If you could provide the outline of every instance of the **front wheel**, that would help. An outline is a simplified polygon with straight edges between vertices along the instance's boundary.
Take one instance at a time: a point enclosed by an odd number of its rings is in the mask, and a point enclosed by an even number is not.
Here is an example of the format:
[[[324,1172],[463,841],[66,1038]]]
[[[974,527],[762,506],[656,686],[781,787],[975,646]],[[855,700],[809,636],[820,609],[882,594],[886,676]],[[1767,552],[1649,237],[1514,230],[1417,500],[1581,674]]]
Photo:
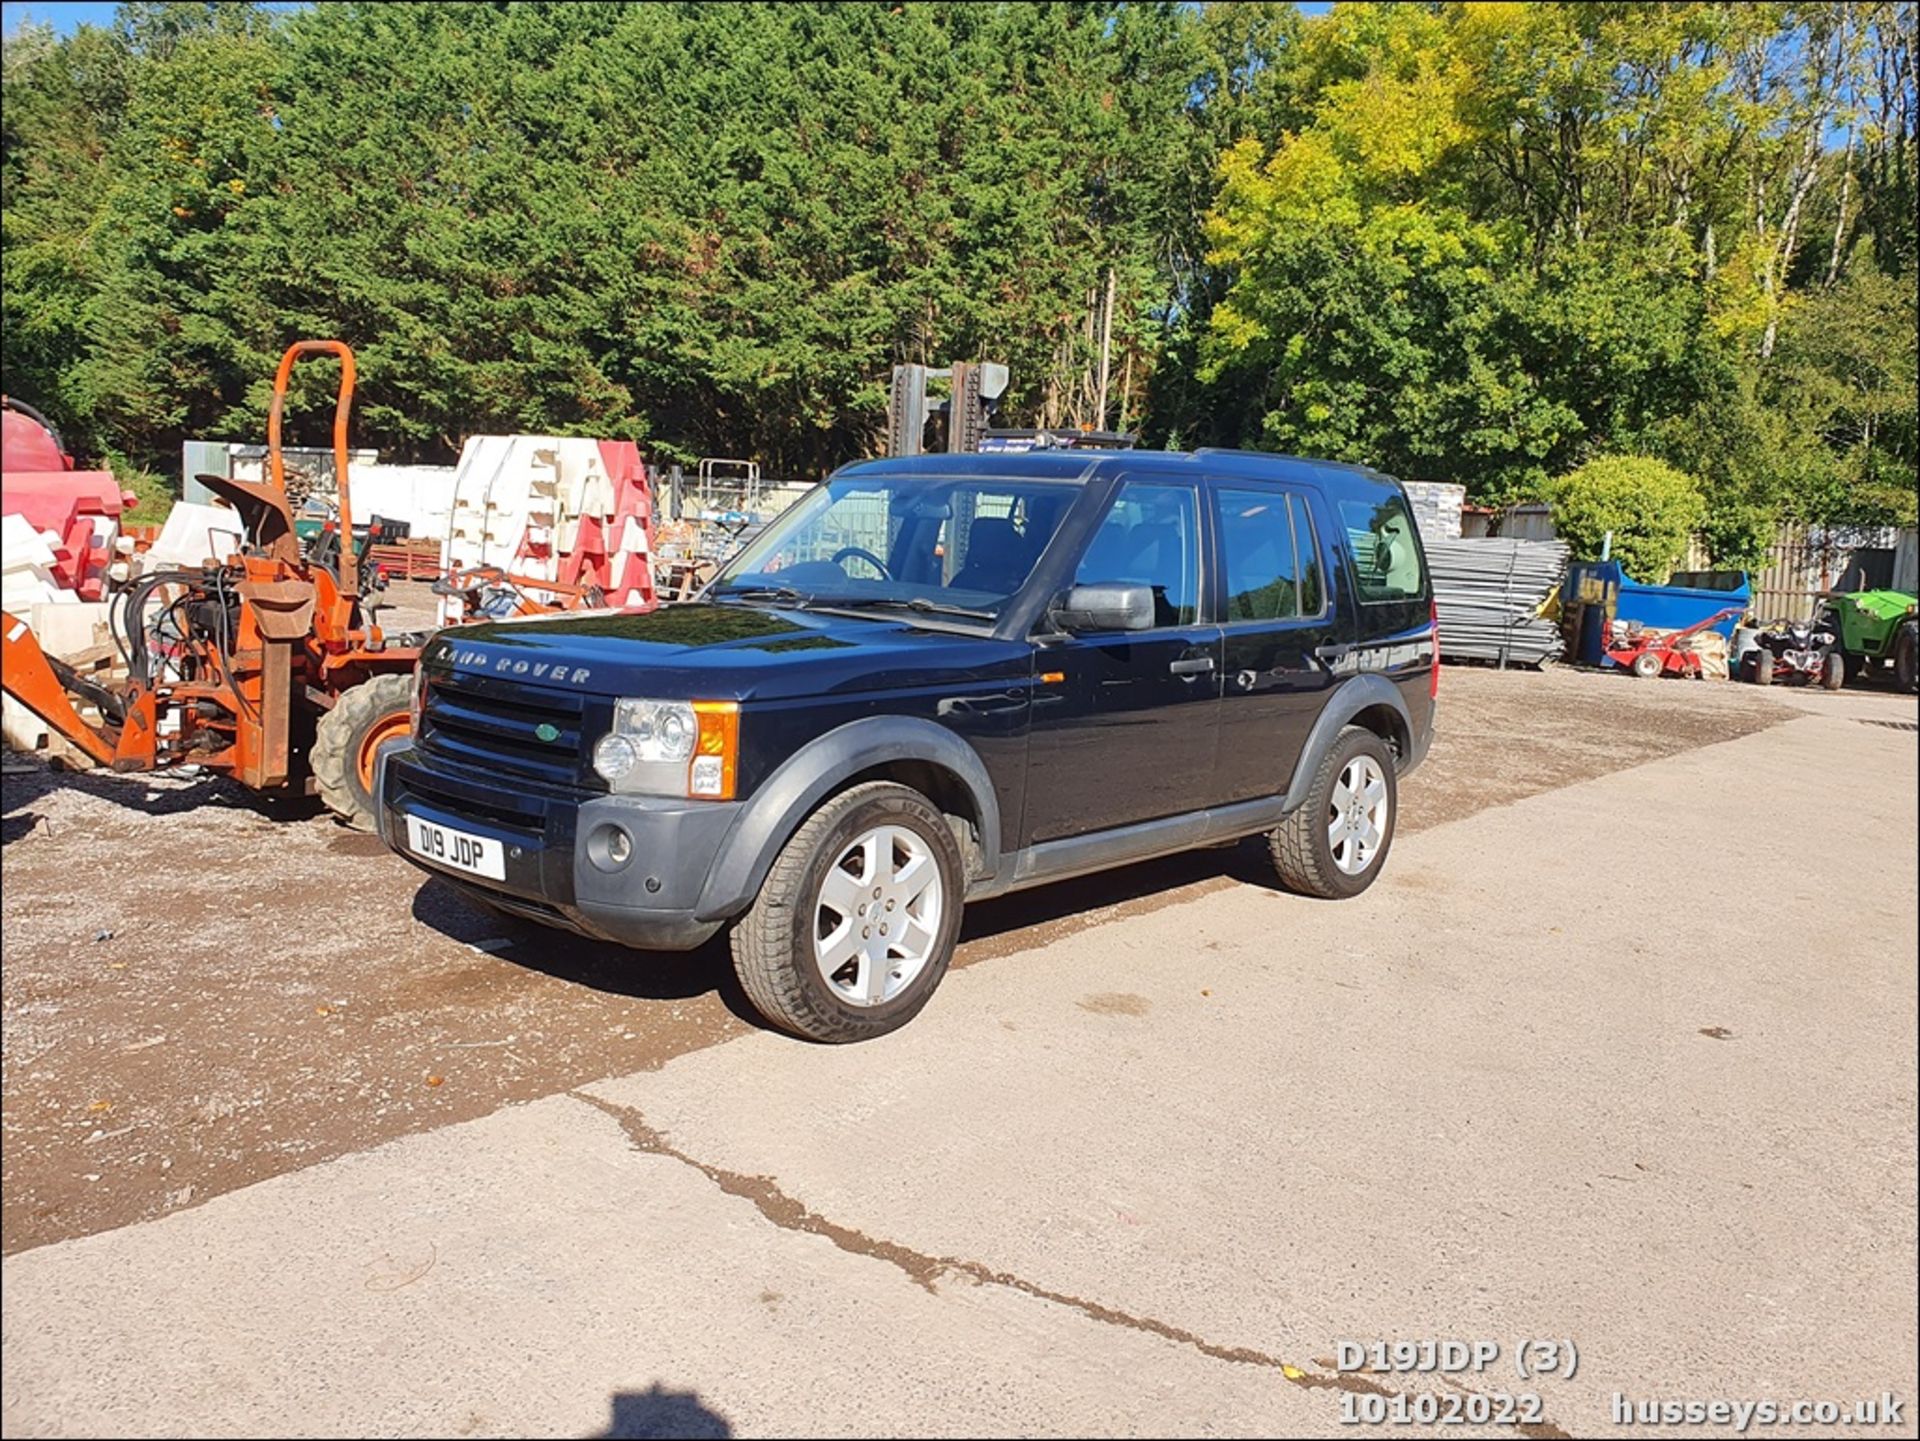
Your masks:
[[[1664,669],[1664,661],[1662,655],[1655,651],[1644,651],[1635,657],[1632,666],[1633,675],[1645,679],[1658,678]]]
[[[948,968],[959,931],[965,884],[961,850],[947,819],[923,794],[898,784],[875,782],[853,787],[825,802],[783,847],[752,907],[733,929],[731,941],[735,970],[750,1001],[770,1023],[797,1035],[829,1044],[871,1039],[902,1027],[925,1007]]]
[[[1840,690],[1847,678],[1845,660],[1843,654],[1837,651],[1830,651],[1823,657],[1820,676],[1821,686],[1830,691]]]
[[[1396,771],[1392,752],[1378,735],[1358,726],[1345,727],[1315,772],[1306,800],[1269,834],[1269,849],[1280,880],[1292,891],[1322,899],[1347,899],[1367,889],[1382,870],[1392,840],[1397,816]]]
[[[1775,657],[1771,651],[1763,649],[1755,654],[1752,677],[1753,683],[1760,686],[1769,686],[1773,683],[1775,668]]]
[[[310,761],[324,804],[349,826],[366,832],[377,828],[373,797],[374,767],[379,747],[388,740],[405,738],[410,732],[412,716],[412,676],[398,672],[374,677],[343,692],[317,723]]]

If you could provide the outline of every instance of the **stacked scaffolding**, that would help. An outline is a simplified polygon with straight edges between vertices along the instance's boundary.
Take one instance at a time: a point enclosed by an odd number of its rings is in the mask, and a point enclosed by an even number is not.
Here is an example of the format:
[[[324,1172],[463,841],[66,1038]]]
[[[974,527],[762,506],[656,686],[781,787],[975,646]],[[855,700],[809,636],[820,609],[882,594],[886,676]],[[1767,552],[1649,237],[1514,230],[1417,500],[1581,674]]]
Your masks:
[[[1455,540],[1427,537],[1424,542],[1434,585],[1443,659],[1471,659],[1537,666],[1561,656],[1562,639],[1557,619],[1545,614],[1566,570],[1569,548],[1560,542],[1486,538]]]

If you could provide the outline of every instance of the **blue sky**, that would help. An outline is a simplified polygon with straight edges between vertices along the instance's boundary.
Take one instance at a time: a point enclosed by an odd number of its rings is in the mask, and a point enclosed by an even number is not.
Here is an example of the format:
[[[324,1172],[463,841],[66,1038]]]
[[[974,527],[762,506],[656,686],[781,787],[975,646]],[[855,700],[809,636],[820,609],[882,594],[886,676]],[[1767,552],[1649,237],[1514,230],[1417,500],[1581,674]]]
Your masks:
[[[82,24],[91,24],[105,28],[111,26],[118,6],[111,0],[106,3],[81,3],[71,0],[0,0],[0,32],[11,33],[27,19],[52,25],[56,33],[63,36],[70,34]],[[272,9],[290,9],[298,7],[291,3],[269,4]]]
[[[44,23],[52,23],[57,33],[66,35],[85,22],[105,26],[111,24],[116,7],[114,3],[18,3],[14,0],[5,0],[0,5],[0,30],[10,34],[28,19]]]

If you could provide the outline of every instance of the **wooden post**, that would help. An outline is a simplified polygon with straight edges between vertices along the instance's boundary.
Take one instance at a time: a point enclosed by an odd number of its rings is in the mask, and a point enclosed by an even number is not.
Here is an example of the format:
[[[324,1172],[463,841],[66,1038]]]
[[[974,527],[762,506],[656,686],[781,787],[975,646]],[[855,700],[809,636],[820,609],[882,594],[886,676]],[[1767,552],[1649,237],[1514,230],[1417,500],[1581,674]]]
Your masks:
[[[1100,352],[1096,405],[1095,430],[1106,430],[1106,423],[1109,385],[1111,323],[1115,294],[1116,276],[1114,268],[1109,265],[1105,302],[1102,312]]]

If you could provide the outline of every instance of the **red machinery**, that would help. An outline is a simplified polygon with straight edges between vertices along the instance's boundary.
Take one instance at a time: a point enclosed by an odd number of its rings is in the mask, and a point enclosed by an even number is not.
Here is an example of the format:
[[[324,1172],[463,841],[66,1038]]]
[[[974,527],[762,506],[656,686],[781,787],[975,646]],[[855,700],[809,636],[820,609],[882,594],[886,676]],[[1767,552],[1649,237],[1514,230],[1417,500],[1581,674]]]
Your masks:
[[[78,471],[51,424],[29,405],[0,395],[0,510],[23,515],[36,532],[51,532],[58,538],[52,568],[54,582],[90,601],[101,599],[113,553],[111,541],[124,511],[138,503],[133,492],[122,490],[109,471]]]
[[[5,690],[97,763],[131,773],[189,763],[229,775],[255,790],[315,793],[350,824],[371,828],[373,760],[382,742],[407,734],[411,723],[411,674],[419,652],[413,636],[392,644],[363,614],[348,476],[348,419],[355,378],[354,354],[342,341],[298,341],[284,353],[276,375],[268,428],[269,480],[258,483],[202,474],[200,481],[235,509],[247,539],[242,554],[206,558],[198,568],[146,573],[133,583],[111,614],[129,674],[103,684],[43,655],[28,625],[10,615],[0,616]],[[286,493],[281,448],[282,412],[293,364],[303,355],[337,356],[342,368],[333,428],[341,545],[335,563],[301,556]],[[97,713],[98,721],[81,716],[76,700]]]
[[[1730,619],[1736,619],[1744,613],[1744,606],[1733,606],[1681,630],[1653,636],[1641,631],[1632,631],[1617,640],[1613,632],[1613,623],[1609,621],[1604,643],[1605,654],[1617,664],[1641,678],[1652,678],[1667,674],[1702,678],[1703,672],[1700,656],[1681,644],[1691,637]]]

